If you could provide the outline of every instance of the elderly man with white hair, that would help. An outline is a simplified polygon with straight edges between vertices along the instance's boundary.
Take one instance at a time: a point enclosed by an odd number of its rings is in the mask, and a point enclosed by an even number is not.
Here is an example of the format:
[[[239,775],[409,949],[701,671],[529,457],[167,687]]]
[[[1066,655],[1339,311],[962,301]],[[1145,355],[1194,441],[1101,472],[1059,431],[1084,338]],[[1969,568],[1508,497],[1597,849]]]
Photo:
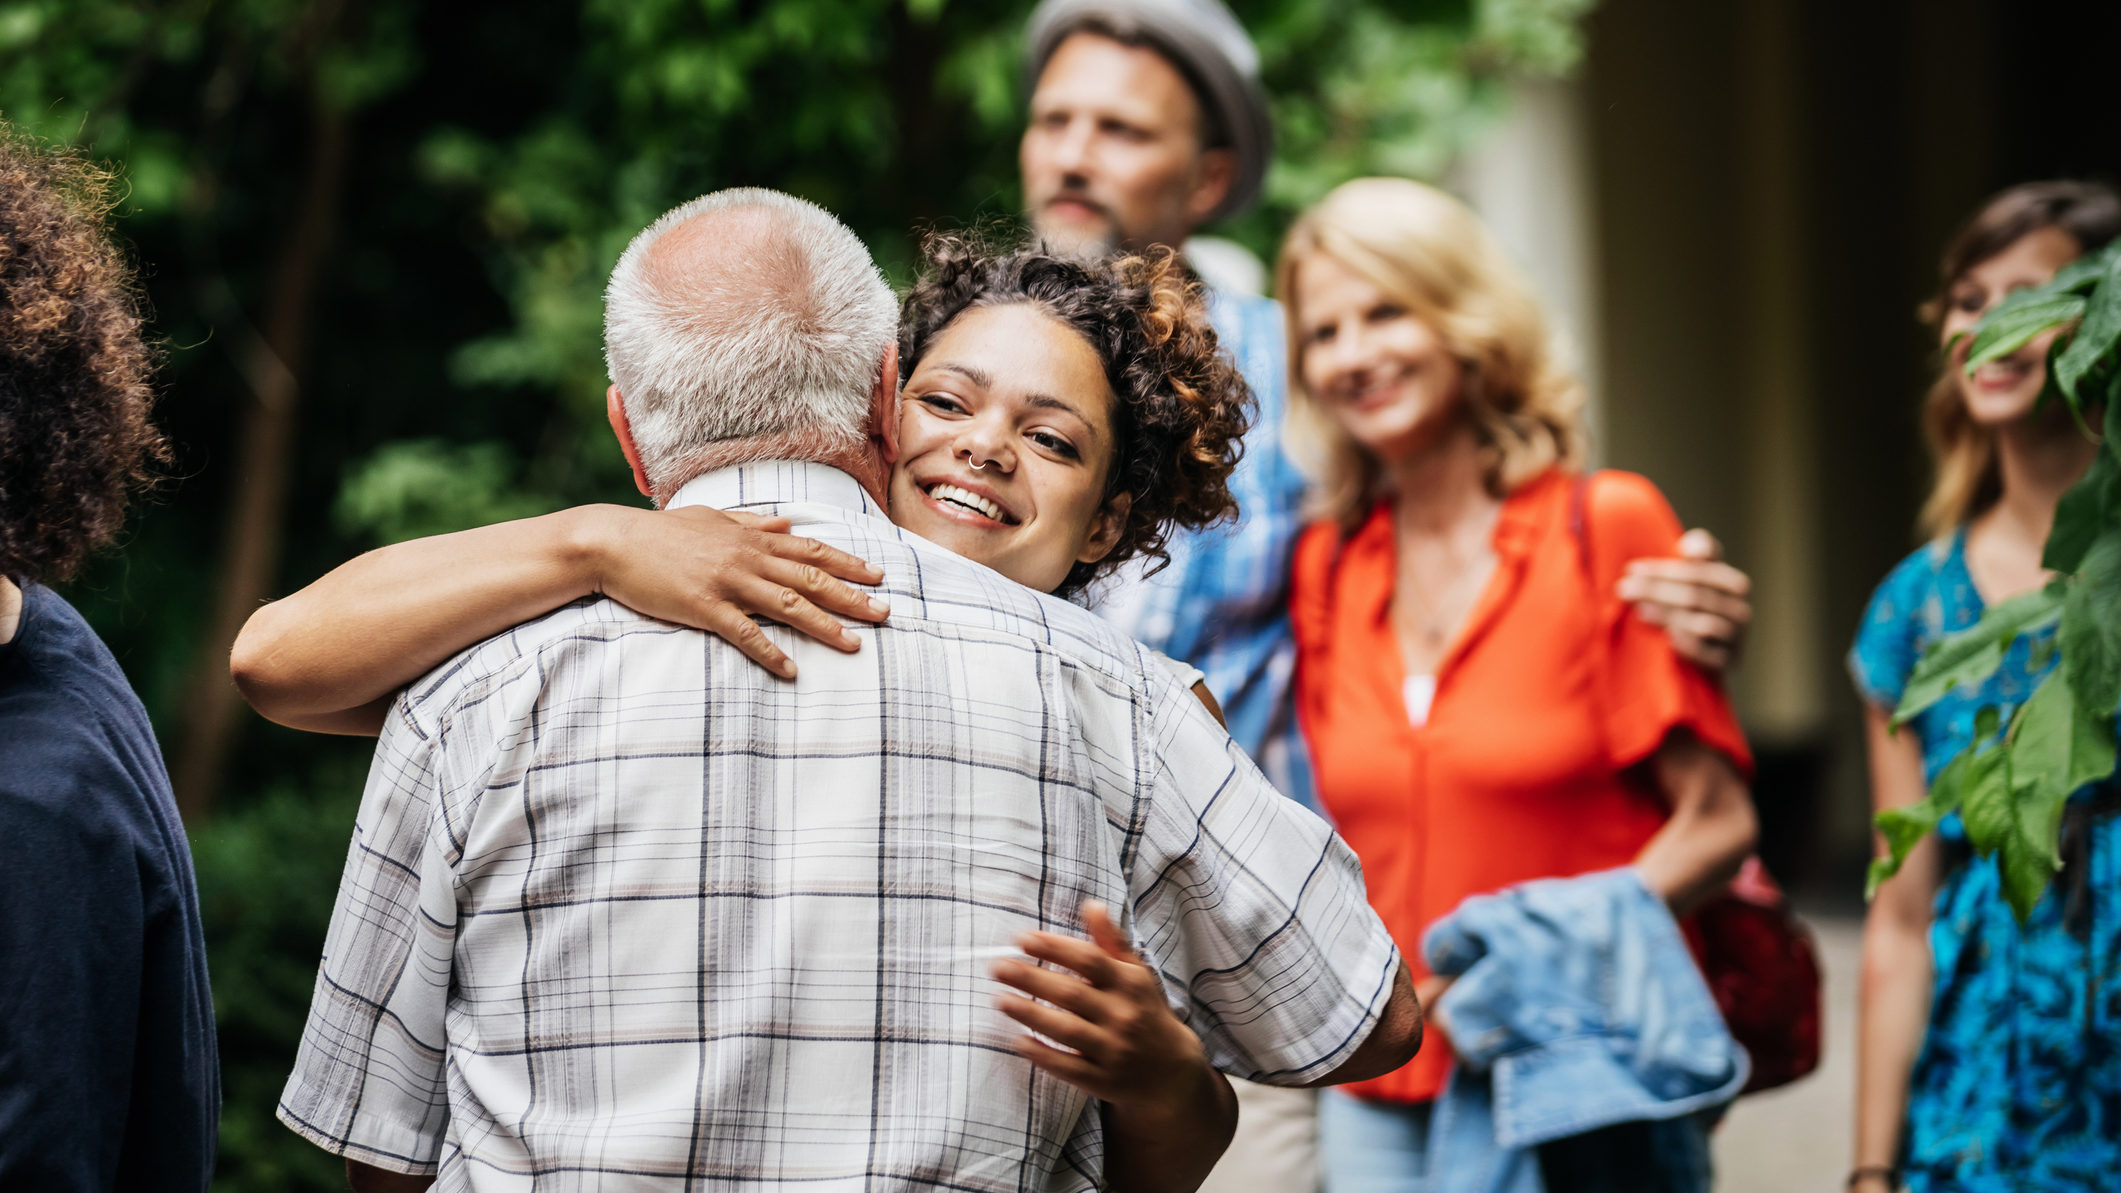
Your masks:
[[[279,1109],[289,1127],[346,1159],[356,1189],[711,1189],[1088,1191],[1101,1186],[1100,1115],[1088,1096],[1025,1060],[987,973],[1017,937],[1095,899],[1123,911],[1153,963],[1180,978],[1194,1028],[1284,1081],[1337,1079],[1401,1064],[1420,1031],[1410,988],[1344,845],[1274,792],[1159,658],[1088,614],[897,530],[881,508],[897,413],[894,299],[858,239],[820,208],[771,191],[713,193],[670,212],[635,240],[613,273],[606,306],[612,425],[638,480],[665,508],[700,505],[787,516],[801,532],[877,563],[893,614],[851,655],[767,626],[801,665],[795,682],[780,681],[719,637],[647,618],[607,599],[583,600],[488,639],[413,684],[397,698],[377,748],[299,1056]]]

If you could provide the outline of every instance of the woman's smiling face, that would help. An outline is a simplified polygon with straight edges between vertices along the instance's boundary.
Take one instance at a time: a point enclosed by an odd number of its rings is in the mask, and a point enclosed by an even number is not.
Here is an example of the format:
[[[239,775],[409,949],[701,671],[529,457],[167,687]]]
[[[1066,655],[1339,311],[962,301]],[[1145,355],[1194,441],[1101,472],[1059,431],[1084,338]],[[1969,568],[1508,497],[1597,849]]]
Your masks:
[[[1096,352],[1080,334],[1032,305],[1019,303],[967,309],[931,340],[902,390],[897,460],[890,487],[891,516],[898,525],[1039,591],[1053,591],[1076,564],[1102,558],[1117,541],[1128,503],[1124,495],[1107,502],[1105,492],[1116,447],[1112,413],[1117,400]]]
[[[1315,251],[1302,258],[1294,273],[1293,309],[1299,314],[1300,342],[1295,345],[1299,376],[1310,395],[1329,412],[1359,446],[1390,463],[1437,440],[1463,412],[1464,368],[1435,331],[1379,286],[1326,252]]]
[[[1974,328],[1988,311],[2015,290],[2044,285],[2062,267],[2081,255],[2081,247],[2070,233],[2058,227],[2043,227],[2021,237],[2001,251],[1969,268],[1946,292],[1947,305],[1941,329],[1949,363],[1974,422],[1994,428],[2029,416],[2045,383],[2046,355],[2057,333],[2052,330],[2036,337],[2011,355],[1986,363],[1969,375],[1964,370]]]

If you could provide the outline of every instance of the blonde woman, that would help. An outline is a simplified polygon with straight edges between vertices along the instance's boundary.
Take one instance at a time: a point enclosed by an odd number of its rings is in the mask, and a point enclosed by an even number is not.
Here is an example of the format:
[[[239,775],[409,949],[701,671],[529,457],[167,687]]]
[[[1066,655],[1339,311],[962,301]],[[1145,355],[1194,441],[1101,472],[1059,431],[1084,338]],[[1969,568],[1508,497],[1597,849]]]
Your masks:
[[[1958,813],[1948,817],[1880,892],[1866,919],[1859,1049],[1856,1160],[1849,1188],[1975,1191],[2112,1189],[2121,1162],[2121,800],[2111,788],[2078,792],[2064,814],[2065,871],[2022,926],[2002,898],[1994,860],[1972,857]],[[1924,419],[1938,474],[1921,519],[1928,542],[1895,568],[1877,590],[1850,655],[1851,669],[1865,701],[1874,806],[1880,809],[1917,802],[1943,765],[1974,741],[1977,709],[1995,705],[2006,719],[2055,665],[2055,655],[2020,641],[1983,686],[1954,691],[1894,734],[1888,725],[1912,667],[1931,641],[1977,622],[1985,606],[2046,584],[2041,558],[2059,498],[2089,468],[2096,450],[2059,402],[2038,408],[2051,334],[1967,376],[1965,334],[2011,290],[2043,284],[2063,265],[2121,235],[2121,196],[2104,186],[2047,181],[2014,187],[1991,199],[1946,249],[1942,292],[1931,313],[1945,349],[1942,371],[1927,400]]]
[[[1628,561],[1672,554],[1681,527],[1654,485],[1614,471],[1582,478],[1581,386],[1555,362],[1543,313],[1475,216],[1447,194],[1411,181],[1369,178],[1342,185],[1292,227],[1277,266],[1292,351],[1291,433],[1315,480],[1315,519],[1298,546],[1293,609],[1299,646],[1297,698],[1322,803],[1362,860],[1372,902],[1415,970],[1424,1005],[1433,1009],[1450,984],[1422,970],[1422,933],[1468,897],[1542,879],[1632,869],[1655,915],[1668,922],[1730,879],[1755,842],[1746,745],[1722,691],[1615,594]],[[1453,1063],[1449,999],[1437,1033],[1408,1067],[1322,1098],[1321,1143],[1328,1193],[1375,1193],[1443,1187],[1426,1182],[1432,1110]],[[1546,1189],[1702,1190],[1708,1181],[1703,1127],[1684,1119],[1624,1123],[1544,1145],[1535,1156]]]

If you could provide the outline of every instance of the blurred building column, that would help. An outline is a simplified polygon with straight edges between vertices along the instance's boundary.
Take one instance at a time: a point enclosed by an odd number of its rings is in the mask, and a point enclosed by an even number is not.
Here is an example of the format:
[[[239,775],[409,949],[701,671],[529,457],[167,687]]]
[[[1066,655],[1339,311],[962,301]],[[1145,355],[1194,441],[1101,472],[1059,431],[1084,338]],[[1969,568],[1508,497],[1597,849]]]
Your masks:
[[[1798,745],[1825,737],[1829,704],[1818,644],[1831,636],[1822,624],[1818,539],[1823,531],[1819,498],[1818,429],[1806,317],[1808,293],[1803,209],[1807,181],[1798,128],[1802,74],[1796,53],[1795,15],[1787,4],[1740,5],[1739,118],[1746,152],[1738,158],[1737,214],[1743,248],[1741,309],[1746,413],[1743,466],[1747,488],[1746,535],[1760,616],[1739,681],[1750,732],[1776,745]]]
[[[1567,359],[1585,381],[1590,397],[1589,416],[1594,456],[1603,451],[1602,323],[1600,319],[1596,197],[1583,86],[1576,81],[1534,80],[1512,86],[1505,117],[1468,151],[1454,170],[1453,185],[1480,213],[1509,255],[1529,278],[1555,321]]]

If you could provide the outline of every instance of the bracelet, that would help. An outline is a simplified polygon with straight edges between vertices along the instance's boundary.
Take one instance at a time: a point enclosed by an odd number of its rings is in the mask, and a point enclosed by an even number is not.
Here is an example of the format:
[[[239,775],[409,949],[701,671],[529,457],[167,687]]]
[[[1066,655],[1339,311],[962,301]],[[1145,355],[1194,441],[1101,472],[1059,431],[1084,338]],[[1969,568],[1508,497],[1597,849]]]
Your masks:
[[[1897,1168],[1890,1166],[1875,1165],[1871,1166],[1859,1166],[1851,1170],[1846,1180],[1845,1189],[1854,1190],[1865,1178],[1876,1177],[1883,1179],[1887,1184],[1888,1188],[1897,1190],[1899,1186],[1899,1174]]]

